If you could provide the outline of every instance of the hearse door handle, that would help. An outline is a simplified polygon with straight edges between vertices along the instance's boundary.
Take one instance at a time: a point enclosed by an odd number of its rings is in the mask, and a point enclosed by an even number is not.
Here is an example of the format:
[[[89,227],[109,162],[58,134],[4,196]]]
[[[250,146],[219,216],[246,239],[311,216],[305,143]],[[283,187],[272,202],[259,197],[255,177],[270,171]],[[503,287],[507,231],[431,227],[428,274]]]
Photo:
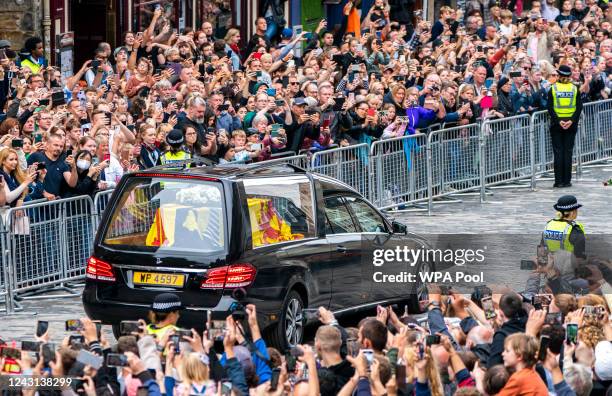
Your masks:
[[[345,253],[347,252],[347,248],[345,246],[341,245],[337,245],[336,249],[338,252]]]

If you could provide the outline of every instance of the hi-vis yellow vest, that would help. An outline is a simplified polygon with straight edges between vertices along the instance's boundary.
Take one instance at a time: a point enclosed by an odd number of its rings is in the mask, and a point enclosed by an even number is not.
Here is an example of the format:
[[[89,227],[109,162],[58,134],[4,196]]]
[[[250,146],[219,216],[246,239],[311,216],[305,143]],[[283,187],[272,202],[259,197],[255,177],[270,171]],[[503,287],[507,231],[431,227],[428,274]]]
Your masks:
[[[166,332],[170,330],[175,330],[175,332],[178,328],[179,327],[172,325],[168,325],[161,328],[156,328],[154,324],[150,324],[146,326],[147,333],[148,335],[152,335],[156,338],[158,339],[162,337]]]
[[[566,119],[572,117],[576,110],[576,105],[578,90],[574,84],[570,83],[563,83],[557,82],[552,86],[553,104],[555,112],[559,118]]]
[[[21,61],[21,66],[29,68],[33,74],[39,74],[43,66],[39,64],[34,62],[30,59],[29,58]]]
[[[162,165],[177,163],[179,163],[186,160],[191,158],[190,154],[182,150],[175,153],[169,152],[171,151],[166,152],[160,156],[160,160]]]
[[[578,227],[584,232],[584,228],[582,224],[575,222],[569,222],[557,219],[553,219],[547,223],[546,227],[543,233],[543,240],[550,252],[554,252],[560,250],[565,250],[574,253],[574,247],[569,238],[573,227]]]

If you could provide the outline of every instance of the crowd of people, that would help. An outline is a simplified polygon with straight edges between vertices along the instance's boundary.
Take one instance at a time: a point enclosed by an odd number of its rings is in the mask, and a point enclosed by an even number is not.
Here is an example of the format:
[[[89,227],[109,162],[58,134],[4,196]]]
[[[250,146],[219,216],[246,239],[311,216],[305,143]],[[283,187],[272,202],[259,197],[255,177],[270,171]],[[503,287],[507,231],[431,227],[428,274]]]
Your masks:
[[[3,119],[0,128],[1,205],[17,206],[28,200],[73,197],[115,187],[123,173],[198,157],[218,163],[259,161],[295,153],[306,153],[428,131],[432,124],[451,126],[472,124],[484,119],[501,118],[548,108],[550,86],[558,79],[557,69],[564,64],[572,70],[571,81],[578,86],[582,103],[610,97],[612,85],[612,8],[604,1],[534,1],[528,10],[519,2],[466,2],[456,10],[444,5],[433,25],[415,13],[414,24],[397,22],[398,9],[379,0],[366,12],[350,1],[345,8],[347,21],[342,32],[329,31],[326,20],[321,20],[315,31],[296,34],[287,27],[270,40],[266,18],[257,18],[253,36],[245,40],[237,29],[228,29],[224,37],[215,37],[212,25],[205,21],[198,31],[186,28],[177,34],[161,9],[156,10],[145,32],[127,32],[117,49],[102,41],[75,75],[66,78],[44,58],[42,39],[30,37],[20,51],[12,50],[10,41],[0,40],[0,107]]]
[[[124,173],[196,158],[208,163],[243,163],[415,134],[438,124],[460,126],[549,108],[549,91],[563,65],[571,68],[571,80],[578,88],[582,102],[606,99],[612,95],[612,9],[605,0],[533,1],[529,9],[521,2],[460,1],[456,9],[443,5],[434,24],[414,15],[414,25],[396,17],[399,10],[380,0],[367,11],[351,0],[344,9],[346,21],[341,32],[332,32],[322,19],[315,31],[296,34],[287,27],[270,39],[266,18],[257,18],[253,36],[244,39],[234,27],[218,38],[208,21],[198,30],[187,28],[177,33],[160,9],[155,11],[145,32],[127,32],[121,45],[115,48],[102,41],[75,75],[66,78],[44,58],[43,40],[31,36],[17,52],[7,40],[0,40],[0,206],[18,207],[28,201],[89,195],[115,187]],[[587,286],[582,295],[546,284],[542,293],[539,276],[529,279],[533,293],[520,294],[503,288],[477,288],[471,297],[430,286],[425,322],[401,313],[397,307],[378,307],[376,317],[366,317],[355,327],[341,327],[330,311],[319,307],[315,342],[281,351],[267,346],[258,327],[255,306],[247,305],[242,313],[229,316],[221,333],[179,332],[181,301],[165,293],[151,308],[150,323],[120,337],[113,346],[86,317],[79,322],[83,328],[66,339],[52,356],[43,348],[11,357],[12,344],[8,339],[0,359],[3,372],[76,378],[61,394],[120,395],[319,395],[605,395],[612,382],[612,332],[607,301]],[[60,392],[23,388],[24,395]],[[47,343],[50,333],[38,334],[38,342]]]
[[[2,346],[1,361],[4,372],[42,378],[72,378],[68,383],[57,383],[49,389],[23,386],[23,395],[63,394],[148,396],[169,395],[429,395],[435,396],[524,395],[543,396],[610,395],[612,387],[612,328],[607,301],[599,294],[545,294],[519,294],[506,288],[477,287],[469,298],[451,289],[430,285],[425,317],[421,320],[406,313],[399,317],[399,307],[377,307],[376,316],[366,316],[354,327],[342,327],[331,312],[321,306],[316,312],[317,328],[312,342],[281,351],[267,345],[258,326],[256,307],[251,304],[236,309],[220,325],[208,323],[203,332],[179,328],[182,306],[179,297],[171,292],[158,295],[152,305],[147,324],[144,320],[121,323],[121,334],[116,343],[111,343],[98,326],[87,318],[67,321],[70,331],[60,345],[50,344],[48,329],[23,345],[21,353],[11,341]]]

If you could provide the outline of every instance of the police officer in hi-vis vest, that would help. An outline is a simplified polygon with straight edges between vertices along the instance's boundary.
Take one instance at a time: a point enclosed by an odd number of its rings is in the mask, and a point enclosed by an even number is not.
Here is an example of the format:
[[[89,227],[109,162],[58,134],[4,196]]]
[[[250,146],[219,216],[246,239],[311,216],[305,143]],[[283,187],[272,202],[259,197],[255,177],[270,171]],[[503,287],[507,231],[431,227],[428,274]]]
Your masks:
[[[163,337],[166,332],[170,330],[177,330],[178,328],[176,324],[179,318],[179,311],[183,309],[183,307],[180,299],[175,293],[162,293],[156,296],[150,309],[148,318],[150,323],[146,328],[146,333],[155,337],[159,340]]]
[[[578,87],[570,81],[572,71],[570,67],[566,65],[561,65],[558,70],[559,81],[552,85],[548,95],[548,111],[551,121],[551,136],[554,158],[554,164],[555,182],[553,187],[571,187],[572,158],[575,138],[582,109],[582,103]]]
[[[558,217],[549,221],[542,235],[542,243],[547,247],[548,251],[553,253],[559,250],[565,250],[573,254],[577,258],[586,259],[586,254],[585,250],[586,246],[584,227],[581,223],[576,222],[578,210],[582,205],[578,203],[576,197],[571,195],[566,195],[559,198],[557,203],[552,207],[560,213]]]

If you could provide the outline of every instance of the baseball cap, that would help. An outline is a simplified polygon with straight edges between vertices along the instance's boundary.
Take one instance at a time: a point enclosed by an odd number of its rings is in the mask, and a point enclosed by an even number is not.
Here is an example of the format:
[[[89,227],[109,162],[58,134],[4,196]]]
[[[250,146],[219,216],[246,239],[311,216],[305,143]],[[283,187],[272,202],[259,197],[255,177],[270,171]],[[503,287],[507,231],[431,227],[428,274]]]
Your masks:
[[[298,97],[294,99],[293,104],[298,106],[307,105],[307,103],[303,97]]]
[[[127,54],[129,52],[127,48],[123,46],[119,46],[121,47],[118,47],[114,50],[113,55],[115,57],[121,52],[123,51],[124,52]]]
[[[10,48],[12,44],[11,43],[9,40],[0,40],[0,49],[3,48]]]
[[[292,29],[288,28],[284,28],[281,34],[282,38],[291,38],[293,36],[293,32]]]

